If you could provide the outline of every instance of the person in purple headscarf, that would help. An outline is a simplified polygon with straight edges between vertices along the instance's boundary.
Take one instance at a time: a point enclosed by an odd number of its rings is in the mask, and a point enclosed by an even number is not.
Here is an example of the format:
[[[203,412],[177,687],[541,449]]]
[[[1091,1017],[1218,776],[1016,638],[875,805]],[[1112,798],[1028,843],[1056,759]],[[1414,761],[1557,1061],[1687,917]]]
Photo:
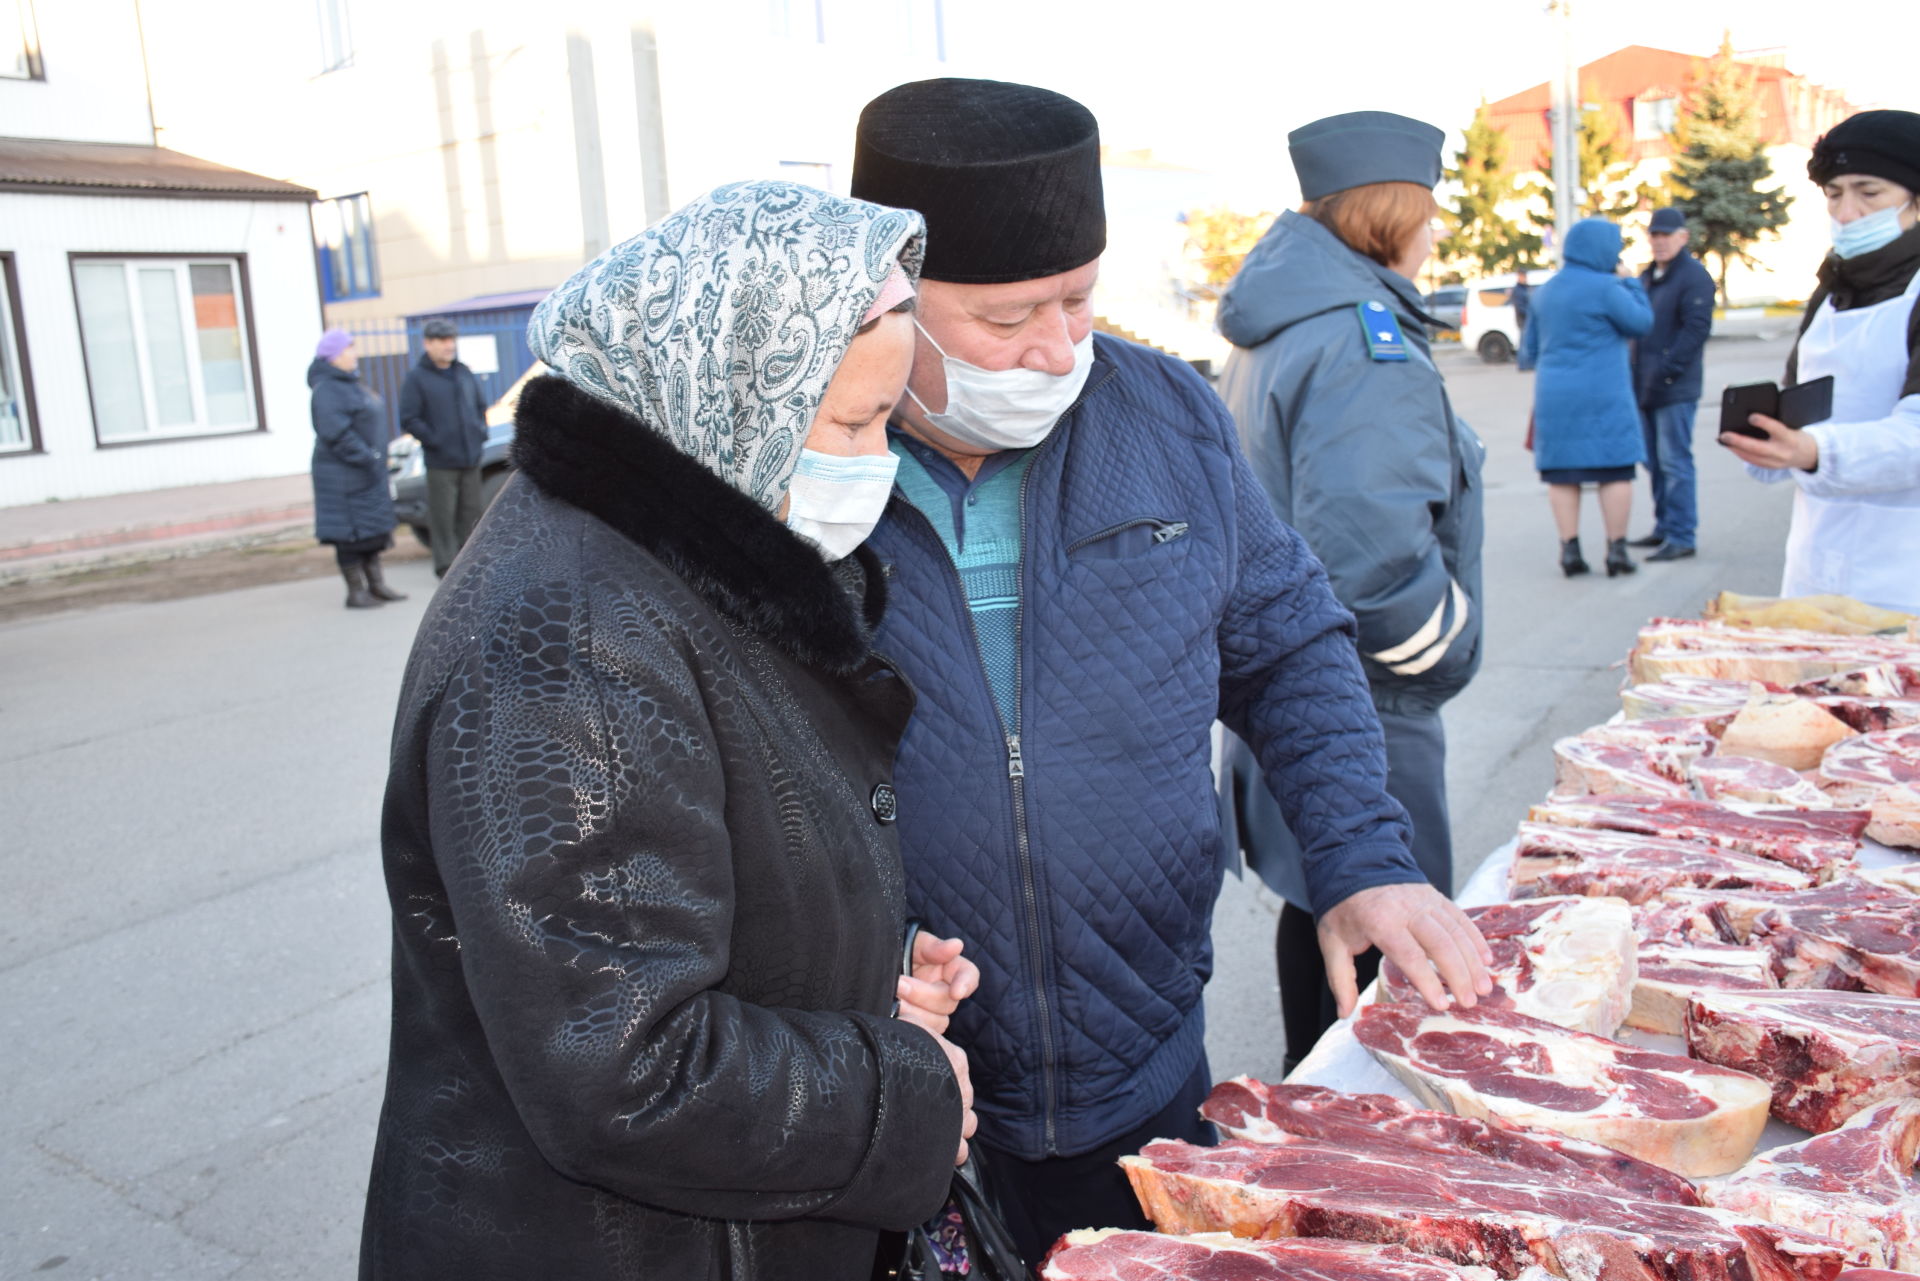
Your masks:
[[[387,480],[386,451],[387,434],[379,397],[360,381],[352,335],[341,329],[329,329],[320,339],[306,377],[312,392],[311,413],[316,439],[312,459],[316,538],[332,546],[348,589],[347,608],[369,608],[406,597],[388,586],[378,557],[391,546],[396,521]]]

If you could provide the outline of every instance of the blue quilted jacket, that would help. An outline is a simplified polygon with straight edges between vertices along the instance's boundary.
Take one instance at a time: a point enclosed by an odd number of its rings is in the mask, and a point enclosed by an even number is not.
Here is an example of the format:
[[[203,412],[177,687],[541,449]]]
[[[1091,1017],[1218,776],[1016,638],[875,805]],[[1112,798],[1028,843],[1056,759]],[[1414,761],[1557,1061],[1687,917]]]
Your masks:
[[[982,1138],[1025,1159],[1084,1154],[1143,1124],[1169,1102],[1203,1055],[1202,989],[1211,971],[1210,923],[1222,865],[1210,762],[1210,728],[1217,715],[1252,745],[1303,846],[1315,904],[1324,910],[1361,888],[1422,880],[1408,852],[1405,814],[1386,793],[1383,743],[1354,645],[1354,624],[1301,538],[1277,519],[1243,456],[1226,409],[1184,362],[1102,336],[1084,394],[1037,451],[1026,478],[1016,727],[1005,733],[977,649],[960,579],[932,525],[897,492],[870,544],[888,569],[892,600],[876,645],[914,684],[920,697],[895,768],[910,910],[938,934],[961,936],[982,971],[982,988],[956,1015],[952,1035],[970,1053]]]

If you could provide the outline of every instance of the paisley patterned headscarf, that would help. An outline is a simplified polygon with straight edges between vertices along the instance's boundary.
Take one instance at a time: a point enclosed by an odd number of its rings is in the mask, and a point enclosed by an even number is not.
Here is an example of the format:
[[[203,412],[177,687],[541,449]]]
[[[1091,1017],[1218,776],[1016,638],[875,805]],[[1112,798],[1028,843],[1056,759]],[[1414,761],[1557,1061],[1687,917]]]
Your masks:
[[[775,180],[721,186],[597,258],[552,293],[532,314],[528,345],[558,376],[635,414],[688,455],[772,512],[781,506],[817,407],[856,330],[897,264],[917,281],[924,250],[924,222],[919,215]]]

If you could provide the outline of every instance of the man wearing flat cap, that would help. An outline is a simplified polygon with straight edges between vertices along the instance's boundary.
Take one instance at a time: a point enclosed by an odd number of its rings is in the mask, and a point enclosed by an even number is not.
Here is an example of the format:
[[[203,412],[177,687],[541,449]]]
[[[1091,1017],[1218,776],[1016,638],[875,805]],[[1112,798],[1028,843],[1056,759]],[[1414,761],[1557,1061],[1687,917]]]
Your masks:
[[[922,212],[930,227],[912,374],[893,423],[897,491],[870,544],[887,568],[891,602],[876,643],[920,694],[896,767],[897,811],[912,911],[939,935],[964,937],[983,979],[951,1024],[970,1055],[987,1169],[1030,1263],[1069,1228],[1144,1224],[1114,1160],[1156,1137],[1211,1138],[1194,1111],[1208,1089],[1202,1002],[1222,857],[1208,746],[1216,715],[1250,742],[1298,834],[1341,961],[1377,943],[1443,1002],[1442,979],[1464,1003],[1485,986],[1484,946],[1463,914],[1426,884],[1408,852],[1405,814],[1386,792],[1381,733],[1354,648],[1353,625],[1303,541],[1275,517],[1241,453],[1225,408],[1185,362],[1093,332],[1092,294],[1106,240],[1097,125],[1084,106],[1044,88],[946,78],[898,86],[868,104],[858,123],[853,195]]]
[[[424,354],[405,377],[400,396],[401,428],[420,442],[424,452],[428,500],[429,537],[436,576],[444,576],[482,514],[485,507],[480,467],[487,438],[486,405],[476,376],[457,357],[457,326],[445,319],[431,319],[422,327]]]
[[[1648,230],[1652,261],[1641,273],[1653,315],[1652,329],[1636,341],[1633,362],[1635,389],[1642,416],[1655,523],[1653,531],[1629,545],[1656,548],[1647,561],[1662,562],[1691,557],[1696,554],[1697,490],[1692,444],[1696,406],[1703,388],[1704,345],[1710,335],[1716,290],[1711,274],[1687,248],[1690,237],[1684,212],[1669,206],[1653,212]]]

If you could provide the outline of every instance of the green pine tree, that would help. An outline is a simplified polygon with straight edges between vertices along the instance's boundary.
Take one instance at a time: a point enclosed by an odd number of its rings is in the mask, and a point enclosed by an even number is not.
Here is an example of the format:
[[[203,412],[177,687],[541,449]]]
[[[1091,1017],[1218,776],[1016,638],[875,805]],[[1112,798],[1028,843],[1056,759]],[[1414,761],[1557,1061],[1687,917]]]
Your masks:
[[[1792,201],[1783,188],[1763,186],[1773,175],[1759,133],[1752,71],[1736,62],[1729,35],[1711,62],[1695,71],[1688,106],[1671,135],[1675,157],[1667,182],[1668,197],[1687,214],[1694,251],[1716,259],[1716,277],[1722,306],[1727,303],[1727,273],[1733,261],[1752,263],[1750,249],[1764,237],[1777,236]]]
[[[1441,212],[1449,231],[1436,247],[1436,257],[1450,264],[1471,268],[1474,274],[1485,275],[1536,264],[1541,247],[1541,236],[1525,230],[1500,212],[1502,205],[1523,194],[1515,175],[1507,171],[1508,146],[1503,133],[1493,126],[1484,98],[1464,134],[1464,148],[1454,153],[1455,164],[1445,170],[1445,178],[1458,188],[1451,207]]]

